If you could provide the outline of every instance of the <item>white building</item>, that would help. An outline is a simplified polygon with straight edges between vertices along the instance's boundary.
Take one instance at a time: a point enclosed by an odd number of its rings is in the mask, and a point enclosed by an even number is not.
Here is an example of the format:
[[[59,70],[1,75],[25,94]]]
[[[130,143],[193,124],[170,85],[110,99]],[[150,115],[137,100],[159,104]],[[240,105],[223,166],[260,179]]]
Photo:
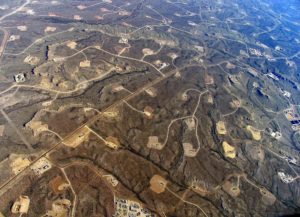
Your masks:
[[[274,138],[278,140],[279,139],[283,136],[282,135],[280,132],[276,131],[277,132],[271,132],[270,135]]]
[[[274,80],[279,81],[279,78],[272,73],[270,73],[266,74],[266,75]]]
[[[15,82],[18,83],[22,83],[26,81],[26,79],[24,73],[21,73],[14,76],[14,78]]]

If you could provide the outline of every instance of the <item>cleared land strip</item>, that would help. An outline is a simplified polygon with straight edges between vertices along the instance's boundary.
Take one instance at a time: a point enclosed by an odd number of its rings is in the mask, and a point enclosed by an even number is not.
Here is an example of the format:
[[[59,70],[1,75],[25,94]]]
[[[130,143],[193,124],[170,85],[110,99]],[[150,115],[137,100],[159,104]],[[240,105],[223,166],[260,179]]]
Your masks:
[[[111,73],[112,70],[110,70],[104,74],[88,80],[84,81],[81,82],[77,84],[75,89],[68,91],[60,91],[52,89],[40,87],[41,86],[34,86],[23,84],[14,84],[8,88],[0,92],[0,95],[4,94],[16,87],[19,88],[29,88],[44,91],[52,92],[58,94],[71,94],[85,88],[84,85],[97,80],[101,79],[110,73]],[[89,46],[79,51],[69,56],[63,57],[60,58],[67,59],[73,57],[86,50],[89,49],[93,48],[108,54],[112,56],[114,56],[118,58],[127,59],[143,63],[148,65],[157,71],[163,77],[167,76],[165,74],[161,72],[161,70],[154,66],[152,63],[148,62],[138,59],[128,57],[114,54],[110,52],[96,47],[98,46]]]
[[[200,210],[206,217],[208,217],[208,216],[204,210],[198,205],[192,202],[186,200],[182,197],[181,197],[169,188],[167,186],[166,189],[167,190],[177,198],[183,202],[190,205],[194,206]]]
[[[13,15],[19,11],[20,11],[27,5],[31,3],[31,0],[27,0],[26,2],[19,7],[17,8],[13,11],[1,17],[0,20],[1,21],[8,17]]]
[[[19,137],[21,139],[28,149],[28,150],[32,151],[34,150],[31,145],[27,140],[25,137],[19,130],[10,118],[3,110],[4,109],[0,109],[0,113],[1,113],[8,123]]]
[[[43,42],[44,39],[58,35],[69,32],[71,32],[75,29],[71,27],[71,28],[68,29],[64,31],[58,32],[48,35],[46,35],[42,37],[37,39],[31,44],[22,51],[18,53],[5,53],[4,51],[4,55],[17,56],[21,55],[27,52],[28,48],[29,49],[36,44],[38,44],[42,42]]]
[[[2,58],[2,57],[8,41],[9,37],[9,32],[5,29],[0,27],[0,31],[1,29],[4,33],[4,37],[1,43],[0,52],[0,62]]]
[[[53,150],[63,143],[63,141],[77,134],[81,131],[81,129],[93,123],[97,120],[103,115],[100,113],[92,118],[84,124],[76,129],[68,135],[67,136],[63,138],[63,140],[54,145],[49,149],[42,154],[23,170],[18,174],[12,177],[3,184],[0,187],[0,195],[1,195],[6,192],[5,191],[4,187],[5,188],[17,178],[26,173],[26,172],[30,167],[32,165],[36,162],[41,158],[44,157]],[[131,94],[130,94],[114,103],[102,111],[103,112],[109,111],[110,110],[121,105],[122,105],[124,100],[127,101],[134,98],[135,97],[142,93],[147,89],[153,86],[170,77],[176,73],[176,71],[172,71],[168,73],[163,77],[159,77],[157,78],[151,82],[140,88]]]

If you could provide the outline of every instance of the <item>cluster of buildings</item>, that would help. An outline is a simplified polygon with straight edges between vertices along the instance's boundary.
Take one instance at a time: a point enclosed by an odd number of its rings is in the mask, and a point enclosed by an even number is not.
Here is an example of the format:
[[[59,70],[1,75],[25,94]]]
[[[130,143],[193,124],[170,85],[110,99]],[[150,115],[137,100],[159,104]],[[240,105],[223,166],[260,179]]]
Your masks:
[[[288,79],[286,79],[278,73],[274,72],[269,72],[271,73],[267,73],[266,76],[276,81],[282,80],[286,80]],[[282,95],[289,99],[292,95],[289,91],[283,90],[285,89],[280,88],[279,91]],[[288,80],[291,83],[293,87],[294,88],[298,89],[297,88],[294,83]]]
[[[287,91],[280,88],[280,91],[282,95],[288,98],[292,97],[291,96],[291,93]]]
[[[127,44],[128,43],[128,39],[124,34],[124,36],[120,38],[119,43],[122,44]]]
[[[114,213],[113,217],[122,217],[126,216],[131,217],[156,217],[156,215],[152,213],[147,209],[143,208],[143,206],[139,203],[134,201],[123,199],[115,198],[115,215]]]
[[[267,53],[269,52],[264,52],[258,49],[254,48],[249,48],[249,53],[252,55],[260,57],[266,57],[264,58],[268,59],[268,61],[272,62],[276,61],[272,55],[273,54]],[[261,47],[265,49],[269,48],[265,45],[261,43],[257,42],[256,44]]]
[[[284,156],[284,158],[287,162],[292,164],[297,165],[297,159],[289,156]]]
[[[270,129],[271,130],[270,134],[273,138],[277,139],[277,140],[281,138],[282,136],[281,132],[277,131],[272,131],[274,130]]]
[[[106,143],[105,143],[108,147],[113,149],[115,150],[119,149],[121,145],[118,139],[118,138],[110,136],[109,135],[106,139]]]
[[[14,78],[15,82],[18,83],[22,83],[26,81],[26,78],[24,73],[21,73],[14,76]]]
[[[11,212],[14,214],[27,214],[28,210],[29,210],[30,200],[28,196],[21,195],[14,203],[11,209]]]
[[[9,39],[8,40],[9,42],[19,40],[20,39],[20,35],[11,35]]]
[[[293,106],[290,108],[285,110],[284,113],[289,122],[292,124],[292,128],[295,132],[296,131],[300,130],[300,117],[295,106]]]
[[[284,160],[285,159],[288,163],[292,164],[297,165],[298,161],[298,159],[289,155],[289,154],[281,150],[280,153]]]
[[[279,177],[282,181],[283,182],[287,184],[293,182],[294,180],[294,179],[291,175],[287,174],[286,174],[283,172],[278,172],[278,175]]]
[[[43,157],[36,162],[30,167],[33,172],[38,176],[42,175],[45,172],[51,169],[52,167],[51,163],[44,157]]]
[[[262,57],[263,55],[261,51],[257,49],[253,48],[249,48],[249,51],[251,55],[258,56]]]
[[[164,62],[159,65],[160,66],[159,70],[161,70],[169,66],[169,63],[166,63]]]

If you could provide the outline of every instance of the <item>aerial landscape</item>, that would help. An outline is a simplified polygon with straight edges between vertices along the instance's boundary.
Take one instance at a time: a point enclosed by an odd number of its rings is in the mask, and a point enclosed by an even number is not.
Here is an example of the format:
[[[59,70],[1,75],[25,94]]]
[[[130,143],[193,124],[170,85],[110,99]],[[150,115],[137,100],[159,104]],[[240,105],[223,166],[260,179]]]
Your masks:
[[[227,217],[280,217],[300,214],[300,0],[54,0],[0,0],[0,217]]]

